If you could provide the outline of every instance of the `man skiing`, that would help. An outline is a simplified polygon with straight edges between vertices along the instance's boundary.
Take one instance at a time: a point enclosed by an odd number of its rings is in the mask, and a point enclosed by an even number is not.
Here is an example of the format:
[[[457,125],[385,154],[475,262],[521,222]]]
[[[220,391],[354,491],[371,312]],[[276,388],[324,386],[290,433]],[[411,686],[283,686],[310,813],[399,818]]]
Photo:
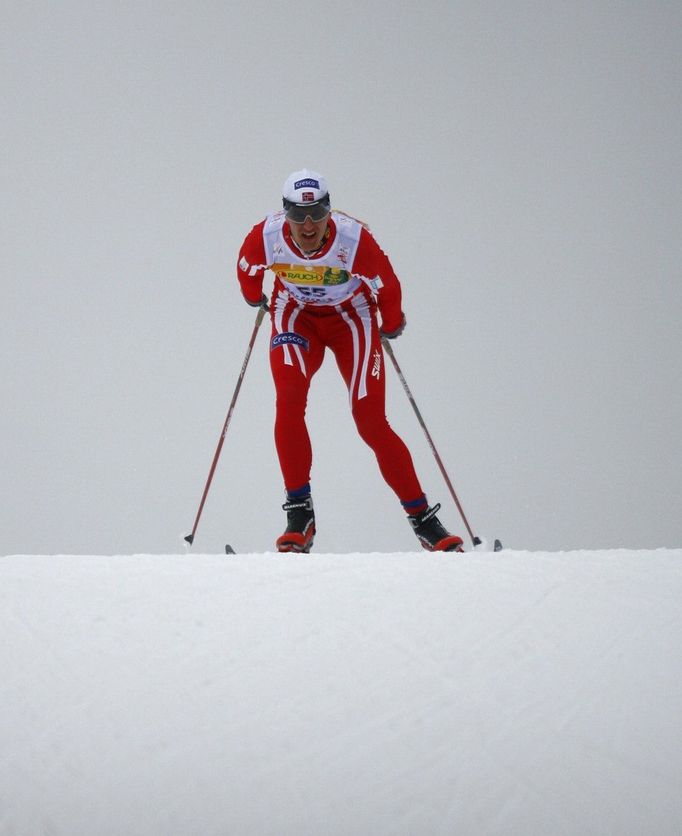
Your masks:
[[[396,339],[407,324],[401,305],[401,286],[389,260],[364,224],[340,211],[332,210],[327,182],[319,173],[305,169],[292,173],[283,185],[283,209],[264,218],[246,237],[239,253],[237,274],[243,296],[251,306],[268,306],[263,290],[264,270],[269,269],[276,275],[269,305],[271,321],[270,364],[276,392],[275,442],[286,491],[287,528],[275,543],[279,552],[310,552],[316,530],[310,482],[312,452],[305,416],[309,386],[316,371],[320,368],[326,347],[332,350],[349,392],[351,412],[361,438],[372,448],[384,479],[398,497],[421,544],[429,551],[462,551],[462,538],[449,534],[435,515],[441,506],[430,507],[416,475],[409,449],[389,425],[385,413],[384,359],[381,338]]]

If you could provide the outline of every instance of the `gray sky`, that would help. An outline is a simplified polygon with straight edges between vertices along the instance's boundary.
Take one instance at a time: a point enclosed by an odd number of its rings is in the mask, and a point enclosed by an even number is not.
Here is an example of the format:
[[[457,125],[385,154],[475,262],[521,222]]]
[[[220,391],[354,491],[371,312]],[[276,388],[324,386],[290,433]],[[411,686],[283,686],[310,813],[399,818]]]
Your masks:
[[[307,165],[328,176],[334,205],[368,221],[402,279],[408,328],[394,348],[475,531],[518,548],[543,549],[679,546],[682,542],[680,429],[682,425],[681,119],[682,9],[678,3],[541,2],[313,3],[67,3],[9,3],[2,25],[2,388],[2,553],[176,552],[190,530],[255,317],[241,300],[234,275],[235,255],[247,230],[278,205],[281,184],[290,171]],[[357,439],[340,378],[330,355],[312,388],[309,415],[315,453],[313,479],[320,551],[412,550],[416,543],[369,450]],[[195,551],[219,551],[227,540],[243,550],[270,550],[283,524],[282,487],[272,439],[273,401],[265,333],[260,334],[197,537]],[[392,376],[388,417],[410,447],[430,499],[443,501],[442,521],[458,532],[464,530],[404,394]]]

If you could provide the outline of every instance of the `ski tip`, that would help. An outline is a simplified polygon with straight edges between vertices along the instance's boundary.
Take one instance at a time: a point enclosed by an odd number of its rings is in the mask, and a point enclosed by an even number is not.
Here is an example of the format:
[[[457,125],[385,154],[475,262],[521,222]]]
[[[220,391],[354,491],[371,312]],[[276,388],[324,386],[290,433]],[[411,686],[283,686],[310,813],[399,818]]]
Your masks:
[[[235,555],[236,553],[232,547],[228,544],[226,544],[225,547],[225,553],[229,555]]]
[[[184,539],[189,545],[193,545],[194,535],[190,534],[186,536],[185,535]]]
[[[494,551],[497,552],[501,551],[503,548],[501,541],[499,539],[495,539],[494,544]]]

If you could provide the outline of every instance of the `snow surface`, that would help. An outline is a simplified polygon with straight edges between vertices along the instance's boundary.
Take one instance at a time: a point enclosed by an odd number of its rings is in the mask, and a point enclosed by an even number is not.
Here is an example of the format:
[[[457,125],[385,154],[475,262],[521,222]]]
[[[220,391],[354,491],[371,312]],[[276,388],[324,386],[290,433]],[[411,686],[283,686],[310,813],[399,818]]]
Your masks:
[[[0,834],[13,836],[295,834],[675,834],[682,832],[682,667],[682,550],[533,553],[252,555],[12,556],[0,558],[0,699]]]

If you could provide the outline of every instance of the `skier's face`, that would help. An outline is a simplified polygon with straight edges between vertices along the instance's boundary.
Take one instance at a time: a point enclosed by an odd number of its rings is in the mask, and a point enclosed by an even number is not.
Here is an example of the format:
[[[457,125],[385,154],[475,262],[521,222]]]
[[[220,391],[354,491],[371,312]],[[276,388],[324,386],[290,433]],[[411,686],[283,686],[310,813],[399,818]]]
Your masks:
[[[289,220],[289,224],[292,237],[300,249],[304,252],[313,252],[321,247],[327,228],[329,215],[327,215],[318,221],[313,221],[309,214],[303,222],[297,223]]]

